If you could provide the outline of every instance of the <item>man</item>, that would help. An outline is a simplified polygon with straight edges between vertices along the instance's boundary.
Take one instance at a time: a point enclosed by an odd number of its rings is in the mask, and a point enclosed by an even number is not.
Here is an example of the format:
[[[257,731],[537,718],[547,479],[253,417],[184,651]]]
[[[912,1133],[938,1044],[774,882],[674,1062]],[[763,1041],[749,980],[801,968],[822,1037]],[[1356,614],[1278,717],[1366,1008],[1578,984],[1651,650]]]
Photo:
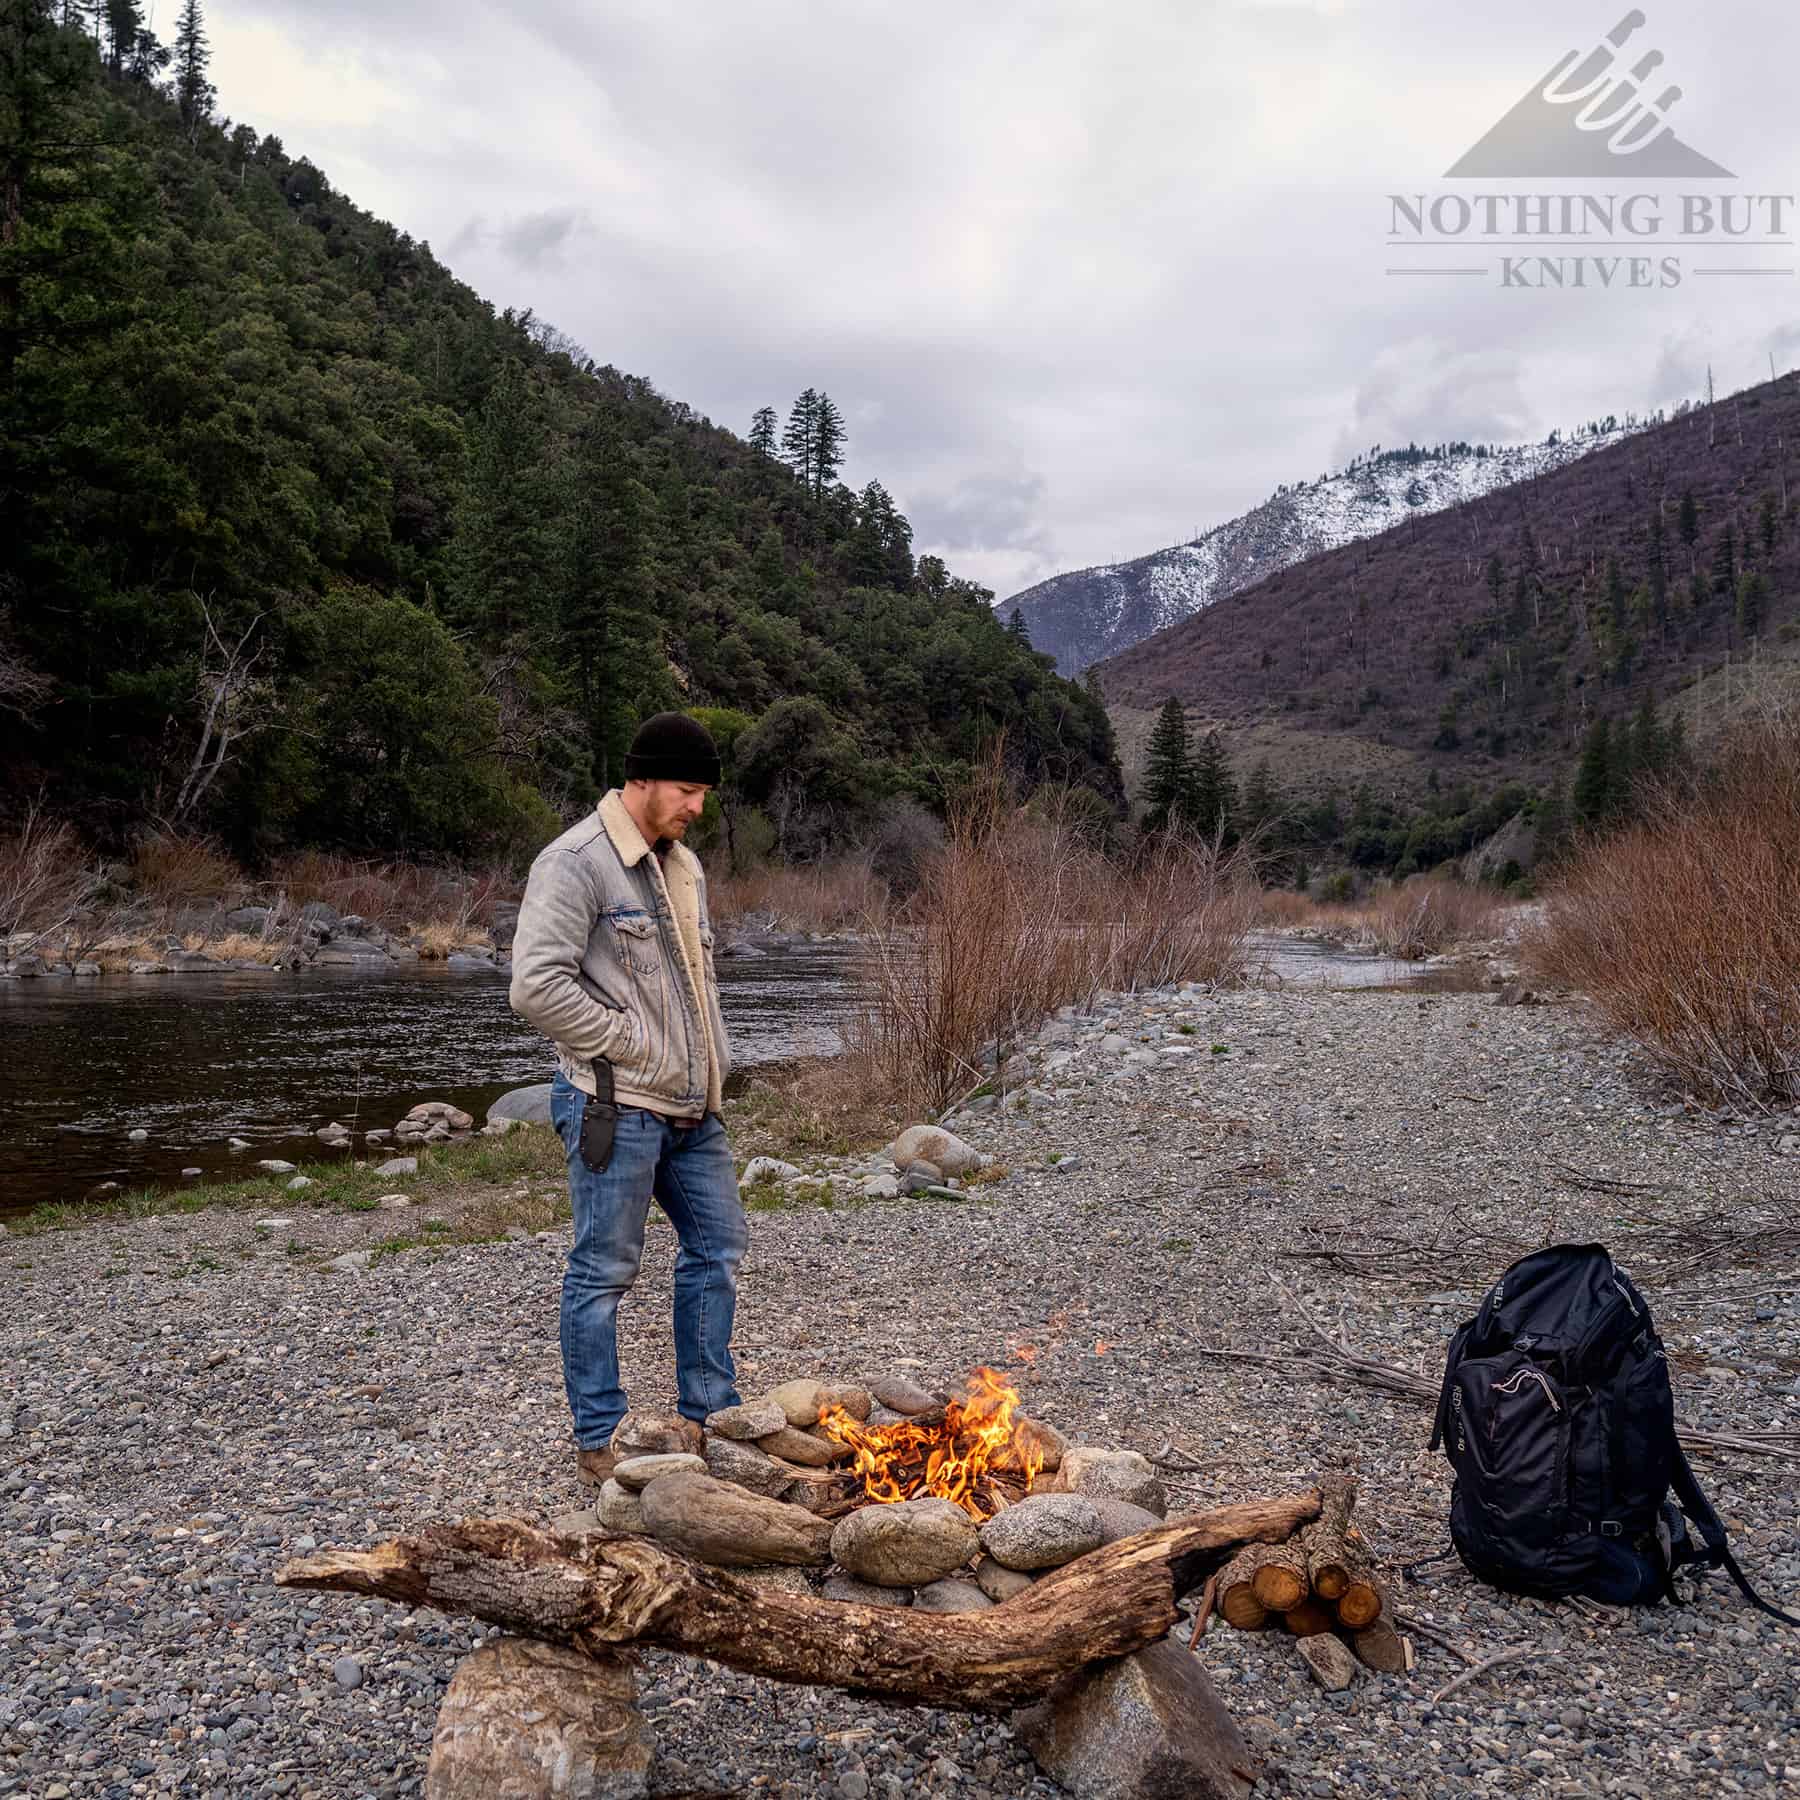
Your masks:
[[[628,1408],[618,1368],[615,1314],[639,1269],[650,1198],[664,1208],[680,1239],[674,1270],[674,1336],[679,1407],[696,1450],[704,1417],[739,1400],[729,1345],[747,1229],[720,1107],[729,1058],[720,1010],[704,878],[698,858],[680,842],[721,775],[717,751],[706,729],[685,714],[663,713],[642,724],[625,759],[625,784],[603,796],[596,811],[542,850],[532,867],[514,939],[510,1005],[554,1041],[560,1066],[551,1092],[551,1116],[567,1151],[574,1234],[562,1289],[560,1337],[580,1477],[598,1486],[613,1470],[612,1434]]]

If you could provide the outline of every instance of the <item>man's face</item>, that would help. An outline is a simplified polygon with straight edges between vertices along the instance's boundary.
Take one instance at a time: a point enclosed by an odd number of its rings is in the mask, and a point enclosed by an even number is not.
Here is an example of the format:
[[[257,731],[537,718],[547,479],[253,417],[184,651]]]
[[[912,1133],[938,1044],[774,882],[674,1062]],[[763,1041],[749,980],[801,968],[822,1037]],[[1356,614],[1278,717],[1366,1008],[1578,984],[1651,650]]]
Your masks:
[[[648,794],[645,809],[651,843],[663,838],[679,842],[692,822],[700,816],[709,790],[705,785],[665,780],[647,782]]]

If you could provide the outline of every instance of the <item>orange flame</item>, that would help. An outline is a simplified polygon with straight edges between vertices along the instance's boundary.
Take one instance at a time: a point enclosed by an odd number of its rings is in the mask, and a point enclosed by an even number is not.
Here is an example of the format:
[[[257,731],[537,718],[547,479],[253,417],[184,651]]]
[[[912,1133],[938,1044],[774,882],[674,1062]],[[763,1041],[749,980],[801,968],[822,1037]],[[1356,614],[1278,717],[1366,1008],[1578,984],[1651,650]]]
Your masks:
[[[884,1426],[862,1425],[837,1405],[823,1409],[819,1422],[822,1432],[854,1451],[854,1471],[862,1478],[867,1499],[886,1505],[928,1494],[951,1500],[980,1521],[992,1516],[1003,1503],[993,1492],[992,1478],[998,1475],[1029,1490],[1043,1463],[1043,1447],[1028,1433],[1021,1434],[1014,1420],[1021,1396],[993,1370],[982,1366],[970,1376],[967,1397],[946,1403],[941,1423],[907,1418]]]

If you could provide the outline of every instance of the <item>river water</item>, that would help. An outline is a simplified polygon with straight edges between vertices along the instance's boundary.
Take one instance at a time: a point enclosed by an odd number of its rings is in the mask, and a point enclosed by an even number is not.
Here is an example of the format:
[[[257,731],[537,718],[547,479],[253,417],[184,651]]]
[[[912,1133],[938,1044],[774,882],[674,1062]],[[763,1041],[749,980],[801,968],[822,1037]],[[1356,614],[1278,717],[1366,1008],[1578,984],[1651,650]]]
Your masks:
[[[212,1177],[244,1173],[258,1158],[315,1159],[323,1154],[312,1132],[332,1119],[354,1126],[391,1125],[420,1099],[446,1099],[479,1117],[498,1095],[554,1072],[547,1044],[508,1009],[505,971],[452,972],[439,965],[416,965],[380,974],[323,971],[0,981],[0,1216],[49,1200],[78,1200],[103,1180],[133,1188],[178,1182],[185,1167]],[[853,946],[827,943],[773,947],[765,957],[720,960],[721,997],[738,1069],[834,1050],[852,992]],[[1309,942],[1260,936],[1251,947],[1264,976],[1277,984],[1376,986],[1406,981],[1415,969]],[[147,1130],[147,1141],[130,1143],[132,1128]],[[233,1135],[252,1147],[233,1152]]]

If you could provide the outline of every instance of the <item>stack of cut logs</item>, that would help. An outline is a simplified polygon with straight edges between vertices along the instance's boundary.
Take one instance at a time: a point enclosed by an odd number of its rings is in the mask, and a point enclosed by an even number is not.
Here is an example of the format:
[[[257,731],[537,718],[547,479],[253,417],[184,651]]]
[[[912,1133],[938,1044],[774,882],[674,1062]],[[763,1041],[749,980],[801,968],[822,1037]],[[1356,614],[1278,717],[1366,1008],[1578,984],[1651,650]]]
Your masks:
[[[1350,1518],[1356,1488],[1349,1476],[1335,1475],[1321,1483],[1321,1516],[1284,1543],[1250,1545],[1218,1574],[1216,1609],[1235,1628],[1257,1631],[1280,1619],[1295,1636],[1304,1640],[1335,1631],[1348,1640],[1359,1661],[1383,1673],[1403,1673],[1409,1665],[1408,1647],[1396,1630],[1389,1605],[1365,1542]]]

